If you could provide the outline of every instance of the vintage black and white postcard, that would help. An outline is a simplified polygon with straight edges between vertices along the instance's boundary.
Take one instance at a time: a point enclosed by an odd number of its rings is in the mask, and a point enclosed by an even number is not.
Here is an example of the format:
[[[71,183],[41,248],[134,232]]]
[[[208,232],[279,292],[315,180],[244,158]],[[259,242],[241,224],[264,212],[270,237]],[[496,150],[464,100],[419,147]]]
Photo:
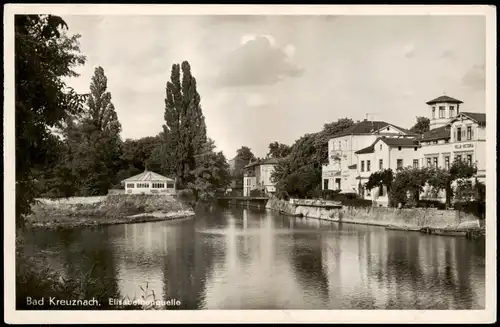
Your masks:
[[[488,323],[496,320],[496,12],[494,6],[433,6],[105,5],[33,5],[9,4],[4,6],[4,123],[5,316],[8,323],[185,322],[365,322]]]

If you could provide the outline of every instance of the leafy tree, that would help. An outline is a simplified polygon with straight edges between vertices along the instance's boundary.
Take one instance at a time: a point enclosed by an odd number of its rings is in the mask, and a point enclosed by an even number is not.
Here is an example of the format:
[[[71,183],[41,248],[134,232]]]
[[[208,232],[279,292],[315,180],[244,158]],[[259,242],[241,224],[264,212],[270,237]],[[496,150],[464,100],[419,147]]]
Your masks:
[[[284,178],[279,180],[277,184],[277,188],[283,195],[301,198],[308,198],[313,196],[316,189],[320,186],[321,180],[321,170],[320,170],[312,165],[306,165],[308,166],[303,166],[297,170],[292,172],[293,173],[287,174]]]
[[[408,167],[401,170],[399,170],[395,176],[391,186],[393,204],[401,203],[402,204],[411,203],[415,205],[418,203],[420,194],[423,190],[424,186],[431,175],[431,171],[427,168],[416,168]]]
[[[278,195],[282,195],[286,197],[287,191],[295,188],[288,185],[294,185],[297,176],[293,174],[303,168],[304,171],[315,172],[306,176],[316,176],[317,184],[306,183],[307,190],[301,189],[302,194],[310,194],[321,184],[321,169],[323,164],[327,162],[328,158],[328,143],[329,139],[353,126],[354,122],[350,119],[346,118],[342,118],[335,122],[325,124],[321,132],[306,134],[298,139],[291,147],[288,155],[284,159],[279,161],[271,177],[276,184]],[[301,174],[301,179],[305,175]]]
[[[440,190],[444,190],[446,194],[446,204],[449,206],[454,195],[452,186],[453,182],[457,183],[458,188],[463,187],[465,183],[465,181],[473,177],[477,172],[477,167],[466,162],[459,160],[455,160],[452,164],[449,170],[438,168],[433,168],[431,171],[427,182],[437,194]]]
[[[163,131],[165,145],[169,152],[171,165],[178,178],[179,188],[185,187],[189,183],[194,183],[194,177],[191,173],[196,167],[196,156],[204,147],[207,140],[205,120],[200,103],[200,96],[197,91],[196,80],[191,73],[191,68],[188,62],[184,61],[181,65],[175,63],[172,67],[170,81],[167,82],[166,90],[165,109]],[[181,78],[181,68],[182,70],[182,81]]]
[[[102,67],[97,67],[91,80],[90,91],[86,107],[81,114],[76,117],[76,122],[67,126],[67,139],[69,148],[72,152],[74,170],[80,182],[79,189],[81,195],[99,195],[106,194],[109,188],[118,183],[117,176],[121,167],[122,143],[120,137],[121,125],[118,120],[117,115],[111,100],[111,94],[107,90],[107,78]]]
[[[245,146],[242,146],[241,148],[237,150],[237,156],[235,156],[243,161],[245,161],[248,163],[257,159],[249,147]]]
[[[38,166],[44,167],[50,164],[47,159],[51,150],[51,128],[57,127],[64,119],[68,113],[77,112],[81,107],[84,98],[65,84],[64,79],[78,76],[74,68],[85,63],[85,57],[80,54],[78,39],[79,35],[70,36],[66,33],[67,25],[61,17],[50,15],[15,15],[15,111],[16,155],[16,225],[21,226],[24,222],[23,216],[30,212],[30,206],[38,194],[34,185],[33,170]]]
[[[393,172],[390,168],[386,169],[372,173],[369,178],[364,187],[369,190],[376,188],[381,188],[385,186],[387,190],[388,196],[392,206],[392,196],[391,192],[392,184],[394,180],[394,176]]]
[[[229,167],[225,157],[222,152],[215,152],[215,145],[213,141],[209,139],[205,145],[202,152],[196,156],[196,168],[192,171],[193,181],[186,186],[193,191],[195,199],[205,201],[213,200],[217,196],[218,191],[223,192],[229,184],[230,180]]]
[[[430,130],[430,119],[426,117],[422,117],[420,116],[416,118],[418,120],[417,121],[414,126],[411,127],[410,130],[411,131],[418,134],[422,134]]]
[[[291,150],[290,146],[289,146],[285,144],[279,143],[276,141],[269,144],[269,151],[267,155],[268,157],[275,158],[283,158],[289,155],[289,154]]]

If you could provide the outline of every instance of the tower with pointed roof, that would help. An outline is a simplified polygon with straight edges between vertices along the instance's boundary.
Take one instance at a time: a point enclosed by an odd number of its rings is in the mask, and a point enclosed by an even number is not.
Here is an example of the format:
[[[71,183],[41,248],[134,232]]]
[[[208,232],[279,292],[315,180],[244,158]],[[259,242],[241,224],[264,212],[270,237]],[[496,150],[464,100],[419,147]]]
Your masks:
[[[435,129],[444,126],[452,119],[456,117],[460,113],[459,108],[462,101],[453,98],[446,95],[444,95],[429,101],[425,103],[431,107],[430,125],[430,129]]]

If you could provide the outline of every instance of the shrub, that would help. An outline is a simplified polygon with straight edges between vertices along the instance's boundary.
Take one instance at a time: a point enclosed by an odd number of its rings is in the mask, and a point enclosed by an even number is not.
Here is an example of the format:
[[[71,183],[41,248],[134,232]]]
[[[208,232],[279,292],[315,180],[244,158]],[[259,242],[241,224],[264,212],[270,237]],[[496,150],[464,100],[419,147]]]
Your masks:
[[[486,206],[484,201],[467,201],[465,202],[455,202],[453,208],[454,206],[454,209],[459,211],[476,215],[477,217],[484,218],[485,216],[485,212]]]
[[[361,199],[354,199],[344,198],[341,202],[344,206],[363,207],[370,207],[372,206],[372,202],[371,200]]]
[[[250,196],[253,197],[264,197],[265,195],[265,194],[264,190],[260,189],[254,189],[250,191]]]
[[[423,208],[436,208],[440,210],[445,210],[446,208],[446,204],[436,200],[419,200],[418,205],[416,206]]]
[[[339,194],[340,192],[340,190],[322,190],[321,193],[321,198],[324,200],[333,200],[335,196]]]

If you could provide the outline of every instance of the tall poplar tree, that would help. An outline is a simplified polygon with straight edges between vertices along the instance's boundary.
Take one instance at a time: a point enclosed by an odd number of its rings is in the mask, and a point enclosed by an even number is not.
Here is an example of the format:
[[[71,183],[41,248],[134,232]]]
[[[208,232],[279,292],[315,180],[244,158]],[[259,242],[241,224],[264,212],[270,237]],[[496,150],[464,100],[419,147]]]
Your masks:
[[[107,78],[102,67],[97,67],[91,80],[90,89],[87,105],[81,116],[77,120],[77,122],[68,126],[67,135],[68,148],[73,159],[73,168],[80,183],[78,188],[81,195],[99,195],[106,194],[108,189],[118,182],[117,177],[121,165],[122,143],[120,137],[121,126],[111,99],[111,95],[107,88]]]
[[[175,172],[178,178],[179,188],[186,187],[189,183],[193,183],[196,178],[193,172],[196,168],[196,158],[198,154],[202,152],[207,141],[205,120],[200,103],[200,96],[197,91],[196,80],[191,73],[191,68],[188,62],[184,61],[181,65],[175,64],[172,66],[171,77],[166,86],[165,113],[164,112],[165,123],[163,126],[167,155],[171,157],[172,170]],[[182,81],[181,78],[181,69],[182,71]]]

